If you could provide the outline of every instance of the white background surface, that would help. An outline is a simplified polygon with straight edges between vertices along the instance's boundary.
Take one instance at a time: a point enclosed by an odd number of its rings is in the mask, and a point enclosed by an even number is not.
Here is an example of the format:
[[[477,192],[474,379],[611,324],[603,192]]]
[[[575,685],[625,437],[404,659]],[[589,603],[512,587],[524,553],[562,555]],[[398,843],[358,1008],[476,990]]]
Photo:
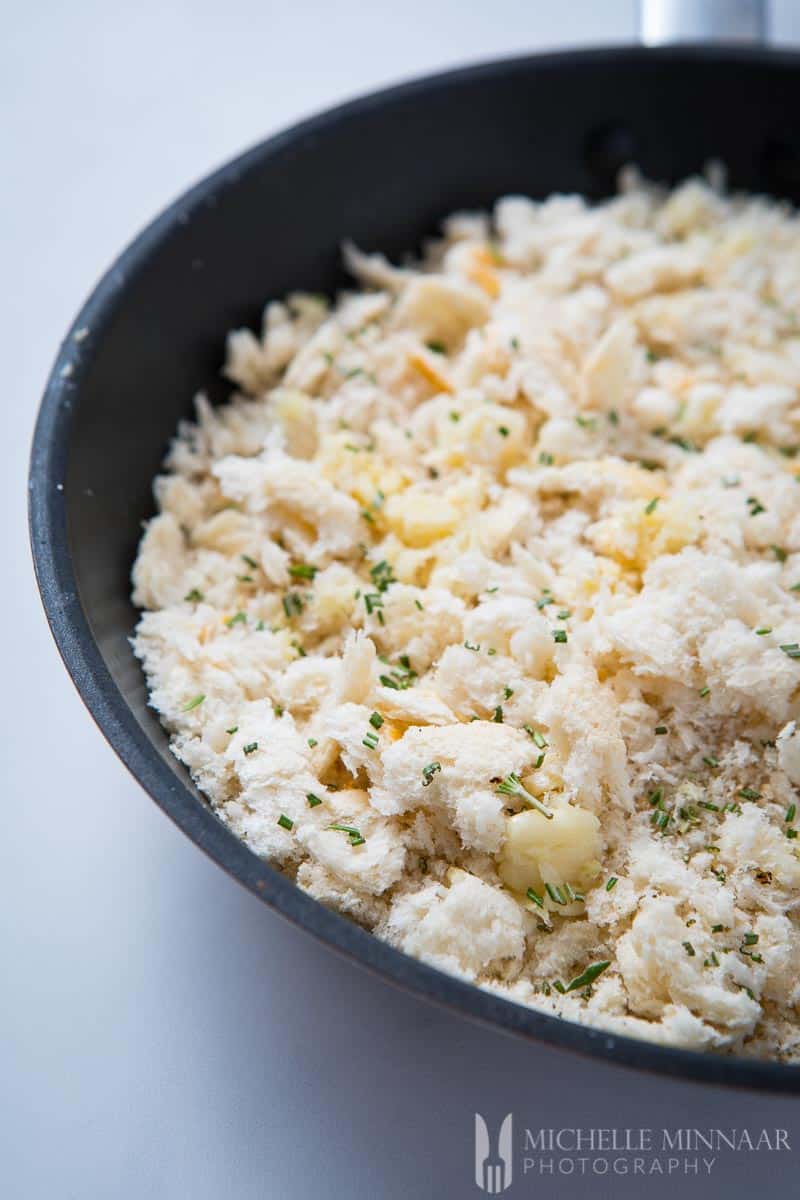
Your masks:
[[[529,0],[403,0],[192,3],[141,0],[135,5],[30,3],[5,10],[0,55],[0,106],[3,152],[1,329],[5,431],[0,439],[4,585],[0,591],[0,783],[0,1196],[2,1200],[187,1198],[456,1197],[479,1195],[471,1182],[473,1111],[498,1119],[510,1109],[527,1125],[782,1125],[800,1151],[800,1106],[793,1100],[732,1094],[639,1076],[506,1039],[393,991],[289,927],[227,878],[174,829],[121,767],[81,706],[51,644],[33,584],[25,527],[25,475],[29,437],[42,385],[62,332],[97,277],[132,234],[184,187],[235,152],[302,115],[383,83],[458,62],[553,45],[630,40],[635,28],[630,1],[539,3]],[[796,1194],[800,1153],[776,1157],[728,1155],[708,1180],[517,1180],[510,1196],[701,1195]],[[774,7],[773,34],[800,42],[800,4],[787,0]]]

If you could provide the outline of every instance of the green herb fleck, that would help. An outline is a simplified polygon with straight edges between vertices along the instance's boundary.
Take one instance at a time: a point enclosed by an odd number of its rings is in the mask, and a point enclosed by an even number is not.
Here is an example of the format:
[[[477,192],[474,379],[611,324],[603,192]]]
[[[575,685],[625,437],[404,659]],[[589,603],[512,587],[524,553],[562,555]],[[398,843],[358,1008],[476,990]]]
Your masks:
[[[422,769],[423,787],[427,787],[432,783],[434,776],[442,770],[441,763],[437,761],[435,761],[428,764]]]
[[[370,576],[377,591],[381,593],[386,591],[390,585],[396,581],[390,564],[384,560],[382,560],[370,568]]]
[[[503,795],[515,797],[521,799],[525,804],[539,812],[548,819],[553,819],[553,813],[537,798],[527,791],[516,774],[510,772],[497,787],[497,792]]]
[[[304,563],[296,563],[289,566],[289,572],[290,576],[296,579],[302,579],[313,580],[317,572],[317,567]]]
[[[347,834],[350,841],[351,846],[356,846],[364,844],[365,839],[357,828],[347,825],[339,823],[335,823],[328,826],[328,829],[342,832]]]
[[[564,990],[567,993],[589,986],[610,966],[610,961],[601,961],[591,965],[581,974],[576,977],[567,984]]]
[[[282,599],[282,605],[287,619],[291,619],[302,612],[304,605],[303,600],[299,593],[293,592],[288,592]]]
[[[204,694],[200,694],[187,703],[184,707],[182,711],[187,712],[191,711],[199,706],[206,698]]]

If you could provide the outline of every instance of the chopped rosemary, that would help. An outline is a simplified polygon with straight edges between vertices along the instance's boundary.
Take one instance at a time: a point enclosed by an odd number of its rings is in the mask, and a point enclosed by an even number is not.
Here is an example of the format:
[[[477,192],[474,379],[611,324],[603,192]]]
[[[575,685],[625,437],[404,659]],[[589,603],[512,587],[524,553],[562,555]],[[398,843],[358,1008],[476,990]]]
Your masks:
[[[645,507],[644,511],[648,515],[652,514],[655,510],[659,502],[659,497],[654,497],[649,501]]]
[[[787,809],[785,816],[785,821],[788,825],[794,821],[796,813],[796,803],[791,803]]]
[[[564,989],[565,994],[581,988],[589,986],[610,966],[610,962],[605,960],[590,965],[586,970],[568,983]]]
[[[797,643],[793,643],[789,644],[784,644],[779,647],[789,658],[795,659],[800,658],[800,645]]]
[[[710,693],[711,690],[709,686],[705,686],[699,690],[699,697],[703,698],[707,697]]]
[[[304,563],[296,563],[289,566],[289,575],[296,579],[302,579],[313,580],[317,572],[317,567]]]
[[[225,623],[228,628],[232,628],[239,623],[245,624],[247,619],[245,612],[240,611],[225,620]]]
[[[383,592],[387,590],[390,585],[396,581],[390,564],[384,560],[382,560],[370,568],[370,576],[378,592]]]
[[[714,755],[703,756],[702,762],[710,768],[714,769],[719,767],[719,761]]]
[[[434,776],[442,770],[441,763],[437,761],[435,761],[428,764],[422,769],[423,787],[427,787],[432,783]]]
[[[689,957],[694,957],[696,953],[695,949],[690,941],[684,941],[682,944],[686,952]]]
[[[516,774],[510,772],[497,787],[498,794],[516,797],[522,800],[529,806],[535,809],[548,819],[553,819],[553,814],[540,800],[529,793]]]
[[[503,723],[504,717],[503,709],[501,705],[497,705],[494,711],[492,719],[493,723]]]
[[[328,826],[329,830],[339,831],[347,834],[350,841],[351,846],[363,845],[366,839],[362,836],[359,830],[351,826],[339,823],[335,823]]]
[[[282,599],[282,605],[287,619],[292,619],[292,617],[298,615],[302,612],[304,605],[303,600],[299,593],[293,592],[288,592]]]
[[[738,795],[747,800],[756,800],[761,798],[761,792],[751,787],[747,786],[740,789]]]
[[[755,933],[751,932],[746,932],[743,936],[743,944],[747,946],[753,945],[757,943],[759,939],[759,935]]]
[[[243,553],[241,556],[242,560],[250,567],[253,569],[258,569],[259,565],[255,559],[248,555]]]
[[[229,735],[235,734],[238,730],[238,725],[232,726],[234,727],[227,728],[225,732]]]
[[[200,694],[187,703],[182,710],[184,712],[188,712],[198,707],[205,699],[205,694]]]
[[[534,902],[539,908],[544,908],[544,902],[542,897],[532,888],[528,888],[526,892],[527,898]]]
[[[293,827],[294,823],[288,816],[281,814],[277,820],[278,825],[287,830],[291,831]]]
[[[317,739],[311,737],[307,739],[308,748],[315,748],[318,744]]]
[[[539,454],[539,462],[541,465],[548,466],[553,465],[554,461],[554,456],[550,453],[542,450]]]
[[[362,745],[371,750],[376,749],[379,743],[378,734],[368,731],[364,736],[362,740]]]
[[[655,727],[654,732],[655,735],[659,736],[668,735],[668,729],[665,725],[660,725]]]
[[[374,711],[369,718],[369,723],[376,729],[380,729],[384,722],[384,718],[376,711]]]
[[[498,433],[504,438],[509,436],[510,431],[508,427],[504,425],[500,425],[498,428]]]
[[[560,644],[567,643],[568,639],[567,631],[563,630],[553,630],[552,633],[554,642]]]
[[[308,805],[313,808],[322,804],[322,799],[314,793],[307,793],[306,797]]]
[[[203,593],[196,588],[193,588],[185,595],[184,600],[190,602],[201,602],[205,599]]]
[[[258,742],[252,742],[243,746],[243,752],[245,755],[249,755],[254,752],[258,749]]]
[[[606,884],[606,891],[609,892],[613,890],[616,885],[618,881],[617,877],[611,876]]]

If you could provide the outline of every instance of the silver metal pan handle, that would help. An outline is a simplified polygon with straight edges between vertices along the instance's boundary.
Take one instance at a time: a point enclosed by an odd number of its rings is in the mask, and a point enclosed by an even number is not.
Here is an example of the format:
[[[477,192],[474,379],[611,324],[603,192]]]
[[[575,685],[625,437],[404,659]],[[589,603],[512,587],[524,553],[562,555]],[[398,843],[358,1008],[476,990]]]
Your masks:
[[[639,31],[641,42],[653,46],[677,42],[696,41],[760,42],[766,41],[767,27],[767,0],[639,0]]]

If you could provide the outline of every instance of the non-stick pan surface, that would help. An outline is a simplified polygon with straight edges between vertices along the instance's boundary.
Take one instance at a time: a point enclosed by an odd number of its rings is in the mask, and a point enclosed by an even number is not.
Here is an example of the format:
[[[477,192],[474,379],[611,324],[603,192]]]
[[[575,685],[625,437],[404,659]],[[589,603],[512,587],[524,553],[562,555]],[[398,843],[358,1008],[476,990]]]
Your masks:
[[[414,250],[451,210],[485,206],[509,191],[542,197],[553,191],[576,191],[597,199],[612,192],[617,168],[634,159],[650,178],[678,181],[715,157],[727,165],[731,185],[800,200],[800,55],[767,51],[633,48],[532,57],[467,68],[372,95],[305,122],[246,153],[177,200],[120,256],[77,317],[58,354],[36,426],[30,472],[30,524],[35,564],[44,605],[62,656],[86,704],[117,753],[165,812],[216,861],[267,903],[330,945],[411,990],[514,1033],[630,1065],[693,1079],[800,1092],[800,1071],[785,1065],[685,1052],[595,1031],[515,1005],[407,957],[313,900],[252,853],[215,817],[167,746],[167,737],[148,706],[144,682],[128,641],[137,617],[129,599],[129,575],[142,520],[152,513],[151,483],[171,437],[199,388],[218,400],[226,394],[219,375],[225,331],[247,322],[256,327],[264,301],[298,288],[332,292],[344,283],[338,247],[345,237],[398,258]]]

